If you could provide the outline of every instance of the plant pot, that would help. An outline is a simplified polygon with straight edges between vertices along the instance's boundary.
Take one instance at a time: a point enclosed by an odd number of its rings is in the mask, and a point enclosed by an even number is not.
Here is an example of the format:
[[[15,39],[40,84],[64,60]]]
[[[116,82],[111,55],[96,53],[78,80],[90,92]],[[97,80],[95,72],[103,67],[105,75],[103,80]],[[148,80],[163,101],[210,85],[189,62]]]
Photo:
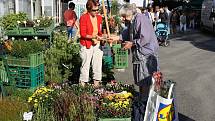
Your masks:
[[[18,58],[11,56],[6,57],[7,62],[8,66],[12,66],[25,67],[34,67],[38,66],[42,64],[44,64],[44,57],[43,52],[37,52],[39,53],[29,54],[27,57],[23,58]]]

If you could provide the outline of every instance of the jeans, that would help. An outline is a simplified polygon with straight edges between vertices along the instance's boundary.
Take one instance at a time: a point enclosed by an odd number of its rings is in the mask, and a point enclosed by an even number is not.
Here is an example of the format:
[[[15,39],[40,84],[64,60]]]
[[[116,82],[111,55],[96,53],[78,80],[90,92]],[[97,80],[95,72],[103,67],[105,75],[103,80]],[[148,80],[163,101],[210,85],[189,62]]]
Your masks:
[[[72,37],[73,39],[76,34],[76,30],[77,31],[74,27],[67,27],[68,37],[69,41]]]

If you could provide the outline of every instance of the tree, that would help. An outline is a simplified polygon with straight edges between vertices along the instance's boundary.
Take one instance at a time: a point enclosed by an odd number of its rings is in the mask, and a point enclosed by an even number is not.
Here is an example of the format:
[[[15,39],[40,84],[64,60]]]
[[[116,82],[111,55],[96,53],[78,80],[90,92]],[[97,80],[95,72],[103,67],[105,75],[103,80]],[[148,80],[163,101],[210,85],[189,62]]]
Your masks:
[[[111,14],[114,15],[118,15],[119,9],[119,5],[117,0],[113,0],[112,3],[111,10]]]

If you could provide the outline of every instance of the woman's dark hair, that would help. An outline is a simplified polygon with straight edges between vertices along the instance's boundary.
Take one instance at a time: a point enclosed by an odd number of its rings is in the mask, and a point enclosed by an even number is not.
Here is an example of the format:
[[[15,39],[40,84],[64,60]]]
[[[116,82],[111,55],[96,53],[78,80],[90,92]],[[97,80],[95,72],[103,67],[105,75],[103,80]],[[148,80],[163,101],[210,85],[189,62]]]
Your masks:
[[[86,4],[86,9],[89,11],[91,11],[93,7],[94,6],[98,6],[99,5],[98,0],[88,0]]]
[[[72,1],[70,4],[69,2],[69,8],[73,10],[75,9],[75,5]]]

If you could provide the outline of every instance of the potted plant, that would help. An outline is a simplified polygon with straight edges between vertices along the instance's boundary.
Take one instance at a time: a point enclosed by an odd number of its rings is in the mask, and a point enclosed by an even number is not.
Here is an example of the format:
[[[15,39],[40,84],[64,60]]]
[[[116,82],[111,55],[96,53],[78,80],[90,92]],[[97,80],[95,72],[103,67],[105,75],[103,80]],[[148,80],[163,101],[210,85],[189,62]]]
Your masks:
[[[119,84],[114,81],[113,83],[113,81],[109,84],[108,84],[104,87],[105,91],[102,91],[104,92],[100,94],[98,109],[98,111],[99,121],[130,121],[131,119],[131,108],[133,96],[132,93],[134,90],[133,86],[131,85],[123,84]]]
[[[45,16],[47,17],[43,16],[45,17],[40,17],[34,20],[35,26],[35,34],[42,35],[51,34],[52,31],[54,27],[54,22],[52,17]]]
[[[9,84],[15,86],[23,88],[32,88],[32,89],[44,83],[44,58],[43,56],[44,44],[43,42],[39,40],[35,41],[36,40],[31,41],[17,40],[16,41],[12,41],[12,46],[10,50],[7,50],[7,56],[5,57],[6,61],[5,66],[6,64],[7,69],[7,73],[9,80]]]
[[[44,63],[43,50],[44,52],[45,46],[44,48],[44,43],[40,40],[34,41],[36,40],[32,40],[24,41],[28,38],[24,38],[24,40],[19,40],[11,41],[12,45],[12,47],[6,51],[8,51],[7,61],[8,65],[13,66],[31,67],[34,67]]]
[[[19,25],[19,30],[21,35],[33,35],[35,33],[34,30],[33,25],[34,27],[34,22],[30,20],[26,20],[22,21],[18,21]]]
[[[22,21],[26,21],[27,19],[27,14],[25,13],[19,12],[21,13],[15,14],[8,14],[4,16],[0,19],[0,24],[3,28],[5,30],[5,34],[8,35],[15,35],[19,34],[19,27],[18,27],[21,22]]]

